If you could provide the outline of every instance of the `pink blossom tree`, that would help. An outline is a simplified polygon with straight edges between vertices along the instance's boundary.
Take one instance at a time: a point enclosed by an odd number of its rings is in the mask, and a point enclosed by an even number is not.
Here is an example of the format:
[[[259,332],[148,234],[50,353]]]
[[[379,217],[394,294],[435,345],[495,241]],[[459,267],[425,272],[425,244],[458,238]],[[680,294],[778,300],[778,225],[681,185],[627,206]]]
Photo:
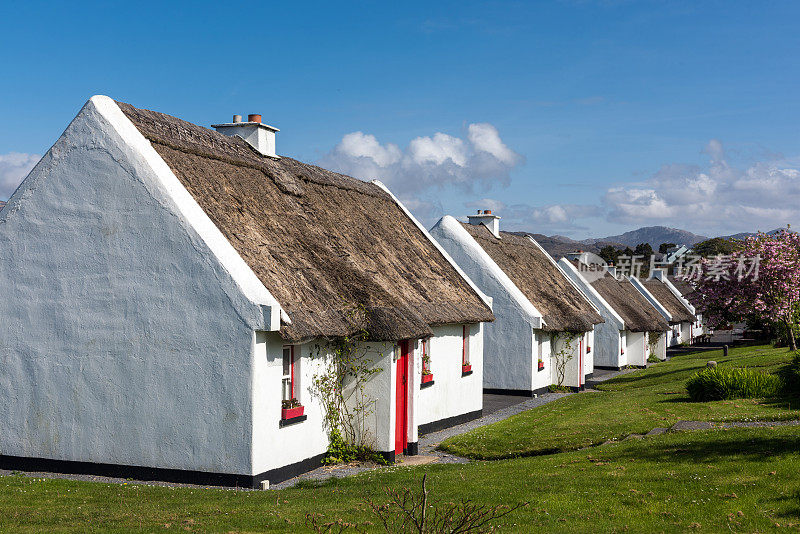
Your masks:
[[[734,321],[755,317],[767,322],[783,324],[786,328],[790,350],[796,350],[796,346],[793,329],[796,324],[800,305],[800,234],[784,230],[773,234],[759,234],[746,240],[742,251],[726,256],[720,256],[703,260],[694,280],[700,295],[699,307],[712,326],[718,326]]]

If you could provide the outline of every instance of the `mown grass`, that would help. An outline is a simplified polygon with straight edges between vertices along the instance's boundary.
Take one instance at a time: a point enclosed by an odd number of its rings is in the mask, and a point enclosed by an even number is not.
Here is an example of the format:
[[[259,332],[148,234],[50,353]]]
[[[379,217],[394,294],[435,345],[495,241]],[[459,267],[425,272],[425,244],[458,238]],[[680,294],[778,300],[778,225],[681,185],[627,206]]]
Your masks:
[[[595,393],[587,392],[566,397],[531,411],[524,412],[505,420],[449,439],[442,444],[441,448],[454,454],[479,459],[501,459],[561,452],[621,439],[631,434],[643,434],[657,427],[668,427],[680,420],[722,421],[799,419],[798,400],[739,399],[699,403],[691,401],[685,387],[688,378],[706,365],[709,360],[717,361],[719,367],[748,367],[774,374],[793,357],[786,349],[774,349],[768,346],[733,348],[724,359],[721,350],[680,355],[650,368],[621,376],[600,385]]]
[[[346,520],[373,532],[378,529],[366,502],[386,503],[385,488],[417,487],[424,472],[435,500],[452,501],[467,499],[491,505],[530,502],[528,506],[498,521],[495,525],[500,532],[682,532],[761,531],[800,526],[800,436],[796,427],[778,427],[774,429],[741,429],[672,434],[603,446],[591,450],[509,460],[402,468],[384,468],[348,479],[331,481],[317,487],[260,492],[241,492],[216,489],[167,488],[129,484],[125,486],[16,476],[0,477],[0,530],[7,532],[57,532],[90,531],[116,532],[191,531],[218,532],[303,532],[306,512],[318,513],[322,521]]]

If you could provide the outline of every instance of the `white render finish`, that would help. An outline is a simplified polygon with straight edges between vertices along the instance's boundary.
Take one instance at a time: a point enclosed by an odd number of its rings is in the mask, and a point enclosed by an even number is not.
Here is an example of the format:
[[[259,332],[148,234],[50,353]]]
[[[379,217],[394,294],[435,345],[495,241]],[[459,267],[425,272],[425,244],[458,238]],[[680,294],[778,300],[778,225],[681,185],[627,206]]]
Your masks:
[[[430,369],[433,375],[434,384],[424,388],[420,388],[422,376],[421,342],[415,352],[413,375],[415,416],[416,425],[423,425],[452,417],[482,410],[483,390],[482,378],[483,360],[483,324],[469,325],[470,363],[472,367],[472,374],[462,377],[462,325],[446,325],[433,328],[434,336],[430,341]]]
[[[542,315],[530,302],[502,270],[477,243],[455,218],[446,215],[430,230],[431,234],[481,290],[492,298],[496,322],[485,326],[484,343],[483,388],[530,391],[550,385],[550,352],[545,353],[544,360],[547,369],[537,373],[533,330],[540,330],[543,324]]]
[[[468,215],[468,221],[470,225],[484,225],[496,238],[500,238],[499,221],[501,217],[480,210],[477,215]]]
[[[93,96],[16,191],[0,215],[0,286],[6,288],[0,308],[0,455],[255,476],[323,453],[329,445],[322,408],[310,390],[314,377],[325,370],[332,356],[321,341],[295,345],[295,395],[304,407],[306,420],[281,427],[281,390],[283,342],[277,331],[289,317],[152,147],[109,97]],[[409,442],[418,441],[418,425],[482,409],[483,326],[471,324],[470,349],[473,375],[461,377],[461,324],[435,327],[431,343],[441,358],[436,365],[452,360],[460,372],[457,381],[443,368],[427,404],[419,400],[420,355],[414,350],[409,365]],[[370,442],[378,451],[395,451],[396,343],[374,343],[361,346],[381,371],[373,375],[364,390],[377,402],[364,423]],[[490,307],[492,301],[459,271]]]
[[[9,288],[0,302],[0,411],[0,454],[16,456],[242,474],[253,473],[251,442],[253,427],[250,388],[254,330],[276,330],[280,311],[275,301],[224,239],[194,202],[150,146],[109,98],[93,97],[17,190],[0,216],[0,273],[0,287]]]

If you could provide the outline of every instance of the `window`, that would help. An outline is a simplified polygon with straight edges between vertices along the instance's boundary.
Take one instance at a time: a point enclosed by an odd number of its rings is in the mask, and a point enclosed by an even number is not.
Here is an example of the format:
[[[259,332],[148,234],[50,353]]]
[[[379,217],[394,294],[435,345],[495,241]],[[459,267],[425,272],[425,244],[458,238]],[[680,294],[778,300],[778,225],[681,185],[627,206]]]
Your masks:
[[[534,341],[537,347],[537,371],[544,371],[543,350],[543,346],[544,342],[543,335],[534,333]]]
[[[427,375],[431,374],[430,365],[430,339],[426,339],[422,341],[422,374]]]
[[[470,366],[470,361],[469,344],[470,338],[469,325],[463,325],[462,330],[462,367],[466,368]]]
[[[294,346],[283,346],[282,369],[282,401],[289,401],[295,398],[294,369]]]

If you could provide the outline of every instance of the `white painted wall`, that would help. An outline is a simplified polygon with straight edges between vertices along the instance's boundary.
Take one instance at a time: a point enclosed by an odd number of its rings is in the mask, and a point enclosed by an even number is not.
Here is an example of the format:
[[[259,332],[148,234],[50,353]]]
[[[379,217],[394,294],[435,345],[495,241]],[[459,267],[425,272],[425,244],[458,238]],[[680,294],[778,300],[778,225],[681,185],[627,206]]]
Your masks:
[[[627,362],[628,365],[640,366],[646,366],[646,362],[649,352],[646,339],[647,333],[645,332],[633,332],[627,331],[627,346],[626,353],[628,362]]]
[[[462,376],[462,325],[446,325],[433,328],[434,335],[430,341],[430,363],[434,384],[422,389],[420,387],[422,375],[421,343],[415,353],[415,362],[413,378],[416,412],[416,424],[421,425],[472,412],[482,409],[483,391],[482,377],[483,363],[483,328],[481,324],[470,325],[470,361],[473,373],[467,376]]]
[[[552,338],[553,349],[550,360],[551,378],[552,384],[558,384],[558,374],[556,365],[557,355],[563,350],[568,351],[564,354],[569,358],[565,367],[564,380],[562,386],[579,387],[585,384],[585,374],[584,369],[581,364],[581,356],[585,351],[585,346],[581,342],[584,336],[580,335],[573,338],[568,347],[567,344],[567,338],[563,335],[556,334]]]
[[[584,334],[584,376],[591,375],[594,371],[594,329]]]
[[[0,285],[5,293],[0,305],[0,454],[31,457],[243,474],[253,473],[251,442],[253,430],[250,384],[252,379],[253,331],[277,328],[278,306],[268,307],[270,295],[215,236],[189,198],[174,188],[176,179],[110,99],[96,98],[89,102],[12,197],[0,217]]]
[[[278,334],[273,332],[256,332],[253,355],[252,396],[253,415],[252,422],[252,470],[250,474],[256,475],[272,469],[291,464],[323,453],[327,450],[328,438],[324,424],[324,414],[319,398],[311,393],[314,376],[324,373],[330,361],[330,354],[317,348],[318,344],[314,342],[295,346],[295,396],[304,407],[305,421],[281,428],[279,424],[281,417],[282,393],[282,355],[284,343]]]

